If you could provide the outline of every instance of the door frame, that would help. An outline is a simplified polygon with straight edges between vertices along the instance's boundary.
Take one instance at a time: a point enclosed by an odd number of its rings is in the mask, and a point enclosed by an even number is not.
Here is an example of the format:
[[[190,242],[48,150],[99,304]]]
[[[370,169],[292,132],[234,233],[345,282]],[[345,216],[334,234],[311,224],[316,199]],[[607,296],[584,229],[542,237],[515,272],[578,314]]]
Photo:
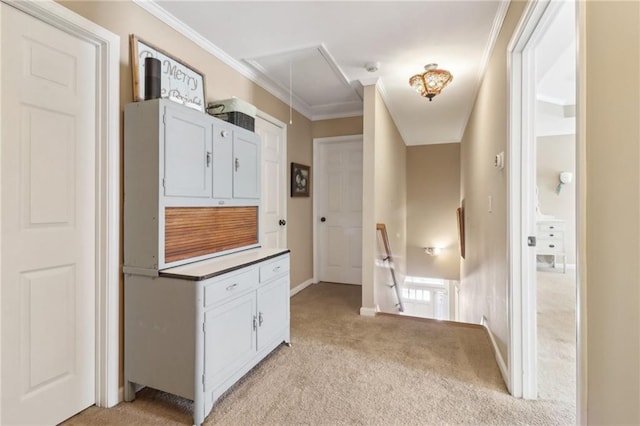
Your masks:
[[[256,117],[272,124],[280,129],[282,141],[283,141],[283,148],[281,154],[281,162],[282,166],[280,171],[281,179],[286,188],[287,182],[287,172],[288,168],[287,159],[287,150],[288,146],[287,135],[287,126],[285,123],[263,111],[257,109]],[[288,216],[287,213],[287,201],[288,197],[286,189],[283,190],[281,200],[279,200],[280,206],[283,210],[283,218],[286,222]],[[286,224],[283,230],[284,233],[283,237],[286,245],[288,245],[288,236]],[[262,151],[261,156],[264,162],[264,156]],[[261,220],[262,225],[265,222]],[[263,241],[262,237],[260,241]],[[262,175],[261,180],[262,182]]]
[[[318,219],[319,215],[318,212],[319,204],[315,198],[315,194],[318,194],[320,186],[317,172],[319,169],[319,165],[318,152],[321,145],[341,143],[357,141],[363,141],[363,137],[362,133],[357,135],[351,135],[330,137],[314,138],[313,141],[313,168],[316,172],[316,175],[312,179],[312,192],[314,195],[314,203],[312,216],[313,226],[313,277],[312,282],[316,285],[319,281],[319,254]]]
[[[96,121],[98,128],[96,140],[96,281],[96,331],[96,376],[95,403],[101,407],[112,407],[122,400],[119,387],[119,321],[120,299],[120,101],[119,93],[120,37],[81,16],[52,0],[29,0],[18,2],[0,1],[95,46],[97,59],[96,69],[97,85],[96,96],[97,102]],[[2,285],[0,281],[0,298]]]
[[[508,348],[508,375],[505,379],[512,396],[528,399],[537,399],[537,338],[536,261],[535,248],[527,246],[527,236],[535,236],[535,197],[536,167],[535,105],[536,99],[534,50],[539,39],[555,16],[561,4],[561,0],[533,0],[527,6],[507,48],[507,67],[509,94],[508,193],[509,307],[509,322],[510,336]],[[582,342],[579,338],[576,350],[578,371],[577,378],[578,387],[576,391],[578,424],[582,424],[581,413],[581,389],[585,377],[581,377],[581,368],[584,354]],[[581,329],[580,325],[586,314],[584,303],[578,298],[577,329]],[[576,1],[576,17],[580,16],[580,2]],[[578,296],[582,294],[581,281],[577,279]],[[576,40],[580,40],[581,26],[577,25]],[[580,100],[580,86],[577,86],[576,100]],[[576,231],[580,230],[580,224],[576,222]],[[578,160],[575,167],[581,167]],[[576,136],[579,129],[577,121]]]

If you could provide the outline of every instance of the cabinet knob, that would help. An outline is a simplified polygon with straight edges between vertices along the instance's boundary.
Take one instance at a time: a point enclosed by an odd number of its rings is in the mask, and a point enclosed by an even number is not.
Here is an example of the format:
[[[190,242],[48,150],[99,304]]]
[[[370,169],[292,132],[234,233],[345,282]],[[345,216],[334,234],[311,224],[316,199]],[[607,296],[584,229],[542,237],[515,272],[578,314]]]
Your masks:
[[[223,138],[224,138],[228,137],[229,133],[227,130],[222,130],[221,133],[220,133]]]
[[[235,171],[237,172],[239,168],[239,159],[237,158],[235,158]]]
[[[227,291],[231,291],[235,289],[238,285],[238,283],[234,283],[234,284],[227,286],[226,289]]]
[[[263,316],[262,312],[260,312],[258,318],[259,327],[260,326],[262,326],[263,322]]]
[[[326,220],[326,217],[321,217],[320,221],[323,222],[327,221]]]
[[[279,225],[281,226],[285,226],[286,224],[286,220],[282,219],[280,220],[279,221]]]
[[[551,248],[555,248],[555,245],[551,244],[548,246]]]
[[[281,266],[278,266],[274,268],[273,271],[274,273],[279,271],[281,268]]]
[[[208,151],[206,154],[206,167],[210,167],[212,159],[212,153]]]

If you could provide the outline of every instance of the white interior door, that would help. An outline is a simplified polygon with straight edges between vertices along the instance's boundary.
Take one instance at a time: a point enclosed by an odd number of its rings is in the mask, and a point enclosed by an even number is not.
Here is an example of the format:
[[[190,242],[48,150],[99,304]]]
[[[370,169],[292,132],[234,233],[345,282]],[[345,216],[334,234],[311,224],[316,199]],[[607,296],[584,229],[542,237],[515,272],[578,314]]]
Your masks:
[[[259,115],[256,119],[255,131],[261,137],[262,155],[262,220],[261,224],[262,246],[268,248],[286,248],[287,244],[286,227],[287,177],[286,142],[286,129],[285,125],[274,120],[261,118]]]
[[[318,277],[319,281],[353,284],[361,284],[362,261],[362,139],[343,142],[318,143],[316,177],[318,181],[316,198],[317,202],[318,232]]]
[[[2,84],[1,209],[2,357],[1,369],[2,395],[2,424],[56,424],[95,403],[95,384],[96,180],[96,59],[95,47],[2,3]]]

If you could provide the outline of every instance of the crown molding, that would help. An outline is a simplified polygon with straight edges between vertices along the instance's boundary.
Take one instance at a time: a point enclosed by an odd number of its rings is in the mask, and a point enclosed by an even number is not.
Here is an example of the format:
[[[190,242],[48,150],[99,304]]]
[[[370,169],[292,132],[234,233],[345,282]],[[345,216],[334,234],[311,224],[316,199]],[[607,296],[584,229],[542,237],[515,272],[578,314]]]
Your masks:
[[[501,0],[497,10],[486,46],[481,61],[481,63],[477,77],[472,100],[465,115],[464,123],[460,130],[458,138],[458,142],[460,142],[464,136],[464,133],[466,129],[479,91],[489,62],[506,16],[510,4],[510,0]]]
[[[232,57],[227,53],[211,42],[180,20],[168,12],[152,0],[132,0],[135,4],[143,9],[196,44],[203,49],[239,73],[264,89],[287,105],[289,105],[289,93],[280,89],[280,88],[256,73],[253,69]],[[292,107],[301,114],[310,120],[312,119],[312,114],[308,107],[292,102]]]

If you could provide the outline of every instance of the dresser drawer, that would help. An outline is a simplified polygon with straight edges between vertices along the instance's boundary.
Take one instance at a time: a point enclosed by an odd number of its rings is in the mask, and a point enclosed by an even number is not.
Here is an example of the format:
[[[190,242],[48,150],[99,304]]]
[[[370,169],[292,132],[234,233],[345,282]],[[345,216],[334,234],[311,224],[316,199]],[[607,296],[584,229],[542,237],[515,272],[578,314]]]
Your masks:
[[[562,231],[539,231],[537,236],[539,240],[558,240],[563,241],[564,239],[564,232]]]
[[[538,234],[539,233],[547,232],[560,231],[564,231],[565,229],[565,223],[563,222],[538,222],[537,227]]]
[[[237,272],[232,272],[219,277],[212,278],[210,283],[205,284],[204,293],[204,305],[209,306],[224,301],[253,289],[254,289],[258,281],[258,269],[255,267],[250,267]]]
[[[271,280],[271,279],[289,272],[290,267],[289,266],[289,256],[284,256],[273,260],[268,261],[260,265],[260,283],[265,282]]]
[[[547,255],[564,254],[564,241],[560,240],[538,239],[537,244],[537,254],[542,255]]]

